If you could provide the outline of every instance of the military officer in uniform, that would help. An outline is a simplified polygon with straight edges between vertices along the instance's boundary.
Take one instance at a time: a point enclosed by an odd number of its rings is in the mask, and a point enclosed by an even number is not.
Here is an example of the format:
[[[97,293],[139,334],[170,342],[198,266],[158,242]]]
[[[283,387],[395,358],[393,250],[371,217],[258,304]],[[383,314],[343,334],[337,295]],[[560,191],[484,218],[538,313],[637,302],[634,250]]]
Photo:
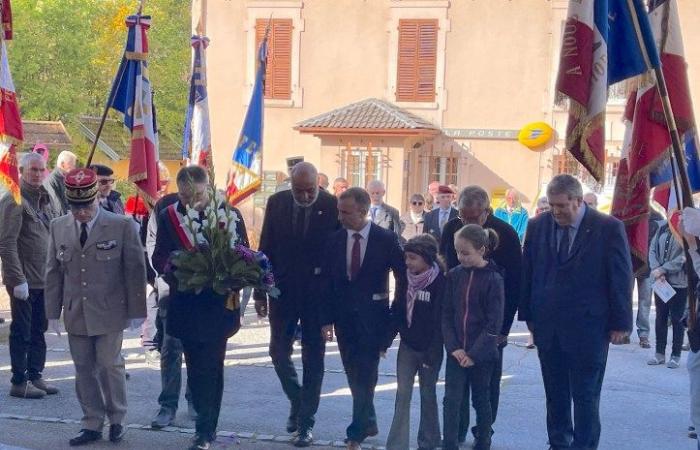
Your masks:
[[[72,357],[76,371],[76,393],[83,412],[82,428],[79,434],[69,441],[71,446],[81,445],[101,439],[105,417],[110,421],[109,438],[113,443],[121,441],[126,430],[123,423],[127,405],[126,396],[125,364],[121,353],[123,329],[138,326],[146,315],[145,293],[146,273],[141,242],[130,218],[114,214],[99,207],[96,199],[98,190],[96,174],[92,170],[81,168],[67,172],[64,181],[67,201],[71,212],[51,222],[49,234],[45,295],[46,312],[52,329],[57,329],[56,323],[62,312]]]

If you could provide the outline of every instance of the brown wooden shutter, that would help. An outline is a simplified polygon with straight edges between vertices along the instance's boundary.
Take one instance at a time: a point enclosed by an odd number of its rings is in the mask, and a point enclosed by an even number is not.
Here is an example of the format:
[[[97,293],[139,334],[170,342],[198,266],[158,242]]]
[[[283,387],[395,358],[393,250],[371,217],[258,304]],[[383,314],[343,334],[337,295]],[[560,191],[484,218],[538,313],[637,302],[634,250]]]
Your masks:
[[[293,31],[292,19],[273,19],[268,38],[268,46],[265,91],[265,99],[282,99],[286,100],[291,99],[291,75],[292,29]],[[256,22],[256,50],[264,38],[268,20],[259,18]]]
[[[399,23],[399,32],[397,78],[396,100],[411,102],[435,102],[435,83],[436,75],[438,19],[401,19]]]

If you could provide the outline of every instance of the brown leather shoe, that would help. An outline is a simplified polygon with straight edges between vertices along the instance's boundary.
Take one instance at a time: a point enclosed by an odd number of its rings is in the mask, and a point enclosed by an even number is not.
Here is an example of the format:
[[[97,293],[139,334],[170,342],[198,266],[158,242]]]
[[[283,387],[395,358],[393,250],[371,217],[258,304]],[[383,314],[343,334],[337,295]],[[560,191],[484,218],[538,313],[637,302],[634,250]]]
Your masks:
[[[24,383],[18,384],[13,384],[10,390],[10,396],[20,398],[34,399],[38,399],[43,398],[46,394],[46,392],[35,387],[29,382],[25,381]]]
[[[650,343],[648,337],[640,337],[640,340],[639,344],[641,348],[643,348],[647,349],[651,348]]]
[[[48,395],[54,395],[58,393],[59,391],[56,387],[46,384],[44,380],[40,378],[35,380],[31,381],[31,384],[35,387],[43,391]]]

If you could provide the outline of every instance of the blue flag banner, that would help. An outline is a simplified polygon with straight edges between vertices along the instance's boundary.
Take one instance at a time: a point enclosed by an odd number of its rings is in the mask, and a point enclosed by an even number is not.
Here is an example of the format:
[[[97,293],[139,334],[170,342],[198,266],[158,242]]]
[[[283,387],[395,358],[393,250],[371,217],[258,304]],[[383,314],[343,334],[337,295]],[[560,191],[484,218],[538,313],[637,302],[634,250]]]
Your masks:
[[[603,8],[603,4],[607,2],[607,8],[608,34],[605,38],[608,49],[608,84],[611,85],[660,66],[660,62],[656,44],[646,10],[641,0],[597,0],[596,9]]]
[[[693,192],[700,192],[700,159],[698,156],[698,137],[695,128],[684,135],[683,142],[690,186]],[[670,159],[667,157],[662,164],[650,173],[650,183],[652,187],[663,185],[672,181],[672,172]]]
[[[258,66],[250,103],[247,110],[238,143],[233,153],[232,164],[228,174],[227,187],[227,197],[230,204],[235,205],[258,190],[261,184],[261,169],[264,107],[264,89],[267,52],[267,31],[258,51]]]

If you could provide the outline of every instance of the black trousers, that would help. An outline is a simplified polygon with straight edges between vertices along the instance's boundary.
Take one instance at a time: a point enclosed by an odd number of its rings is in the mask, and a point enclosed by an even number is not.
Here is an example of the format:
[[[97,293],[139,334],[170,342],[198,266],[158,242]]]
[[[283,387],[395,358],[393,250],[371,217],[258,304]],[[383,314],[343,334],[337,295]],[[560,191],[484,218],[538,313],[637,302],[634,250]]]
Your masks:
[[[443,449],[458,449],[458,436],[460,429],[460,420],[463,415],[469,416],[469,405],[464,406],[463,400],[465,390],[468,391],[471,385],[473,406],[476,412],[476,423],[475,434],[482,438],[483,443],[490,442],[493,417],[491,398],[492,381],[496,363],[494,362],[478,364],[469,368],[462,368],[452,355],[448,355],[446,364],[445,381],[445,394],[443,402]]]
[[[325,341],[322,337],[317,308],[312,305],[302,305],[287,298],[271,299],[269,317],[271,334],[269,352],[283,390],[290,402],[290,419],[295,420],[300,429],[310,429],[314,427],[316,413],[319,405],[324,369]],[[296,328],[300,321],[302,333],[301,347],[303,370],[301,385],[296,370],[291,358]]]
[[[671,356],[675,356],[680,357],[684,338],[684,328],[682,321],[687,303],[687,288],[675,288],[676,294],[667,302],[663,302],[655,293],[655,299],[656,317],[655,322],[656,344],[656,353],[665,354],[668,332],[668,320],[670,315],[672,326],[672,343]]]
[[[495,423],[499,406],[500,394],[500,387],[502,375],[503,361],[503,351],[504,347],[499,347],[499,359],[495,362],[490,385],[490,393],[491,411],[494,424]],[[470,379],[466,378],[461,409],[460,410],[459,433],[459,441],[464,442],[470,426]],[[476,431],[476,427],[474,427],[472,432]]]
[[[46,344],[44,336],[48,326],[44,303],[44,289],[29,289],[29,299],[20,300],[13,297],[12,288],[6,287],[11,300],[10,302],[12,322],[10,326],[9,347],[12,375],[11,384],[21,384],[28,380],[31,381],[41,378],[46,359]]]
[[[352,329],[344,329],[336,324],[336,333],[338,341],[338,345],[353,401],[352,421],[346,430],[347,439],[360,443],[368,436],[368,431],[377,427],[376,413],[373,402],[378,376],[379,352],[377,345],[370,345],[363,339],[356,339]]]
[[[223,372],[227,338],[217,341],[200,342],[189,340],[181,340],[186,360],[187,376],[187,382],[190,389],[193,404],[197,413],[196,428],[196,433],[206,437],[213,441],[215,437],[217,424],[220,411],[223,391]]]
[[[600,395],[607,361],[608,347],[606,343],[595,349],[564,350],[556,337],[553,343],[546,349],[538,348],[546,396],[548,437],[550,445],[555,448],[574,448],[578,450],[595,450],[598,446],[601,428],[599,413]],[[573,401],[573,421],[572,418],[572,399]]]

